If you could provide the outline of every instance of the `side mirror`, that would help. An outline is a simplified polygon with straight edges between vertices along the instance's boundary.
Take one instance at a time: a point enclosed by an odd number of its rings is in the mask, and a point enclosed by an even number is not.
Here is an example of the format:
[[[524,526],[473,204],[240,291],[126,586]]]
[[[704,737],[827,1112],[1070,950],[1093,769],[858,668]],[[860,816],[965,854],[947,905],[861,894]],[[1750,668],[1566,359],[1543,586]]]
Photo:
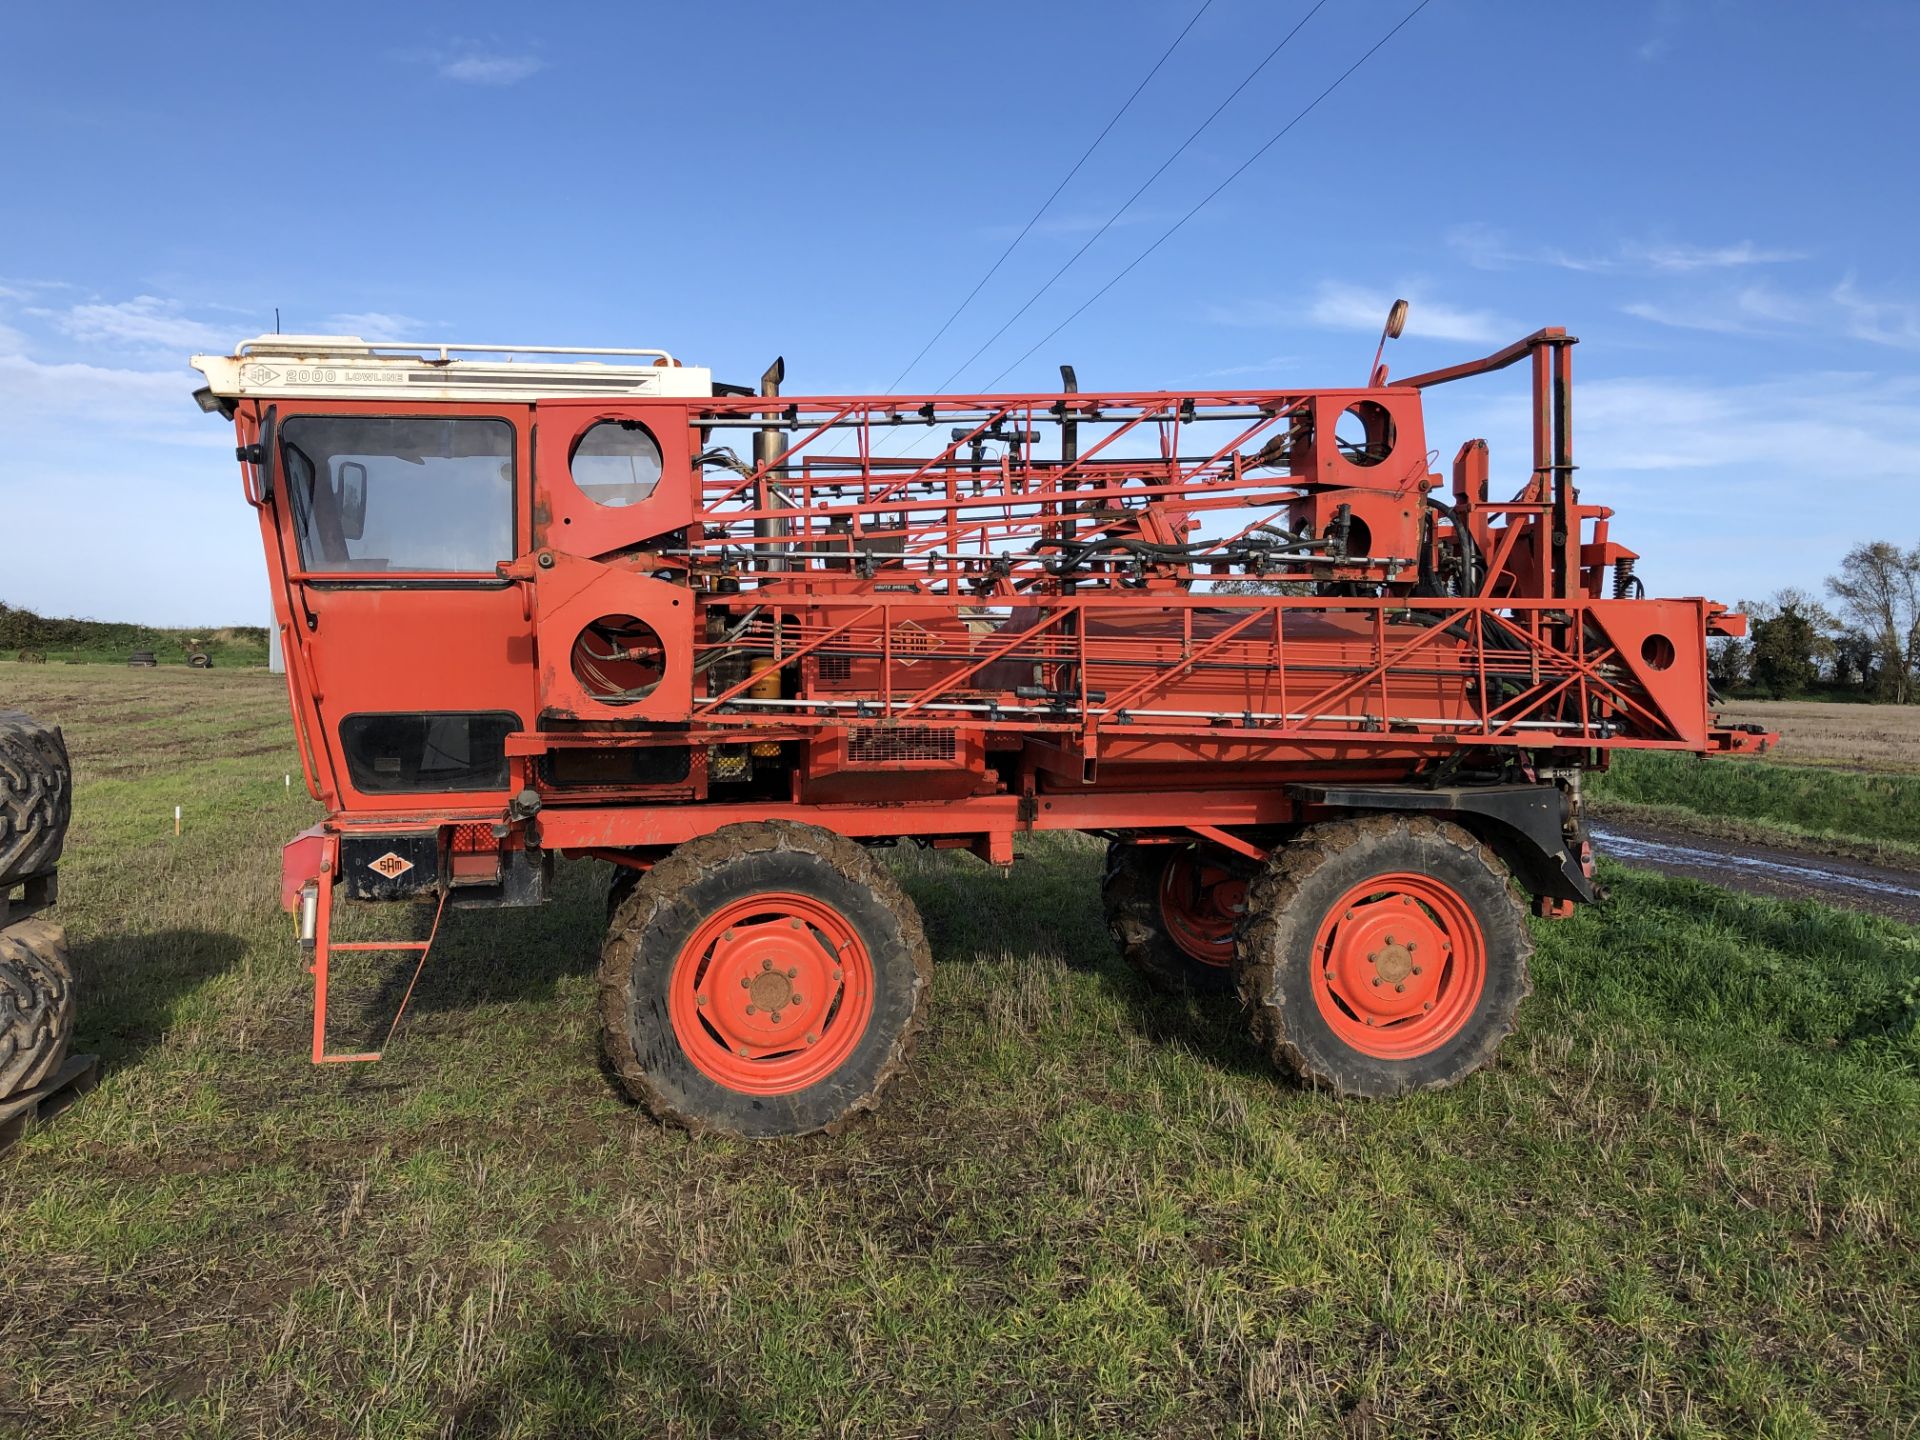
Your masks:
[[[364,536],[367,500],[367,472],[364,464],[357,461],[342,461],[338,467],[335,499],[343,538],[356,541]]]

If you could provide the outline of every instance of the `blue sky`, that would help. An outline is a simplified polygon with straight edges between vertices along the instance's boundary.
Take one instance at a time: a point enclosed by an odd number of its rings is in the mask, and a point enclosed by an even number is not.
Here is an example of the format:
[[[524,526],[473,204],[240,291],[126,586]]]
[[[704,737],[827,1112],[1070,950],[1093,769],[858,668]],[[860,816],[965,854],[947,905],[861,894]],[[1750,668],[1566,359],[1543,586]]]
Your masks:
[[[1202,3],[1061,4],[718,6],[14,7],[0,65],[0,599],[52,612],[201,625],[263,618],[265,573],[223,425],[193,409],[184,355],[271,329],[357,331],[386,338],[660,346],[744,382],[783,352],[794,393],[880,390],[911,360]],[[1399,374],[1467,357],[1552,322],[1576,332],[1576,434],[1585,498],[1612,504],[1653,592],[1737,598],[1819,581],[1857,539],[1920,540],[1920,190],[1912,183],[1920,131],[1920,4],[1434,1],[1395,39],[1185,227],[999,385],[1040,390],[1071,360],[1085,388],[1358,384],[1389,300],[1413,301],[1409,335],[1389,353]],[[1129,113],[902,389],[937,387],[1055,270],[1309,8],[1307,1],[1214,0]],[[954,388],[982,386],[1107,281],[1408,11],[1414,0],[1329,0],[1246,91]],[[1428,430],[1443,464],[1470,434],[1491,439],[1498,483],[1523,479],[1523,397],[1516,371],[1435,400]]]

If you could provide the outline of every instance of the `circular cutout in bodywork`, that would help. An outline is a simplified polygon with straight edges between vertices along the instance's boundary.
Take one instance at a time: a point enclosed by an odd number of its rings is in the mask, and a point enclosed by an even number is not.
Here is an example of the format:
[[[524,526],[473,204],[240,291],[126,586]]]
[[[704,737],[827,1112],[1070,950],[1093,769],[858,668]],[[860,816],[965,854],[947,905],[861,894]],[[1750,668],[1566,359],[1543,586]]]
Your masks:
[[[605,420],[591,426],[576,444],[569,462],[570,477],[581,493],[598,505],[609,508],[622,508],[640,504],[652,495],[663,471],[659,444],[645,427],[634,421]]]
[[[652,694],[666,674],[666,649],[657,631],[650,624],[631,615],[617,614],[600,617],[579,631],[572,648],[571,666],[574,677],[589,696],[607,705],[635,704]]]
[[[1359,400],[1348,406],[1336,422],[1336,443],[1343,458],[1357,466],[1374,466],[1387,459],[1395,444],[1396,436],[1393,419],[1386,407],[1373,400]]]
[[[1677,657],[1676,649],[1671,639],[1663,634],[1652,633],[1645,638],[1640,646],[1643,662],[1653,671],[1665,671],[1672,667]]]

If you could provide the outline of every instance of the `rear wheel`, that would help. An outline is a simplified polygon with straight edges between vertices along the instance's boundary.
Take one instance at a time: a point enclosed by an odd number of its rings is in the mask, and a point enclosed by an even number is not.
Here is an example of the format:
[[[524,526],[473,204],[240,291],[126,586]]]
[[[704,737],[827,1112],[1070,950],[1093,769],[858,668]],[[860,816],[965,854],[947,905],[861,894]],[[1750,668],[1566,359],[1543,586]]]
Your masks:
[[[1224,991],[1231,988],[1235,929],[1246,908],[1247,878],[1243,870],[1226,865],[1194,845],[1118,842],[1110,844],[1102,892],[1109,929],[1128,963],[1159,989]]]
[[[39,920],[29,920],[0,931],[0,1100],[35,1087],[51,1077],[66,1057],[74,1021],[74,996],[63,931],[58,926]]]
[[[870,1108],[906,1061],[932,966],[917,911],[888,872],[857,844],[811,826],[770,822],[731,826],[681,846],[635,882],[613,918],[600,971],[603,1030],[609,1062],[624,1088],[657,1116],[694,1130],[762,1137],[835,1129],[856,1112]]]
[[[1252,886],[1237,961],[1239,991],[1252,1016],[1255,1034],[1274,1059],[1308,1081],[1346,1095],[1381,1096],[1450,1085],[1487,1062],[1512,1025],[1520,1002],[1530,992],[1526,964],[1533,948],[1524,904],[1494,853],[1457,825],[1420,817],[1379,816],[1312,827],[1279,854]]]
[[[21,711],[0,711],[0,885],[51,869],[59,859],[70,816],[70,766],[61,730],[43,725]]]

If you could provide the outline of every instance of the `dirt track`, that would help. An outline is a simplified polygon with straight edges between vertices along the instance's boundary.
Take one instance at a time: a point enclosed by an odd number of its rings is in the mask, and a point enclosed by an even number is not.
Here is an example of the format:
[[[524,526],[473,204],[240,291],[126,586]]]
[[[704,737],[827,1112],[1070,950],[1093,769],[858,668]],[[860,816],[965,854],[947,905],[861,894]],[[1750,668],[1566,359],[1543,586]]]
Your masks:
[[[1629,866],[1709,881],[1736,890],[1779,898],[1812,899],[1884,915],[1909,923],[1920,924],[1920,874],[1833,857],[1701,836],[1651,826],[1608,822],[1591,827],[1596,850]]]

